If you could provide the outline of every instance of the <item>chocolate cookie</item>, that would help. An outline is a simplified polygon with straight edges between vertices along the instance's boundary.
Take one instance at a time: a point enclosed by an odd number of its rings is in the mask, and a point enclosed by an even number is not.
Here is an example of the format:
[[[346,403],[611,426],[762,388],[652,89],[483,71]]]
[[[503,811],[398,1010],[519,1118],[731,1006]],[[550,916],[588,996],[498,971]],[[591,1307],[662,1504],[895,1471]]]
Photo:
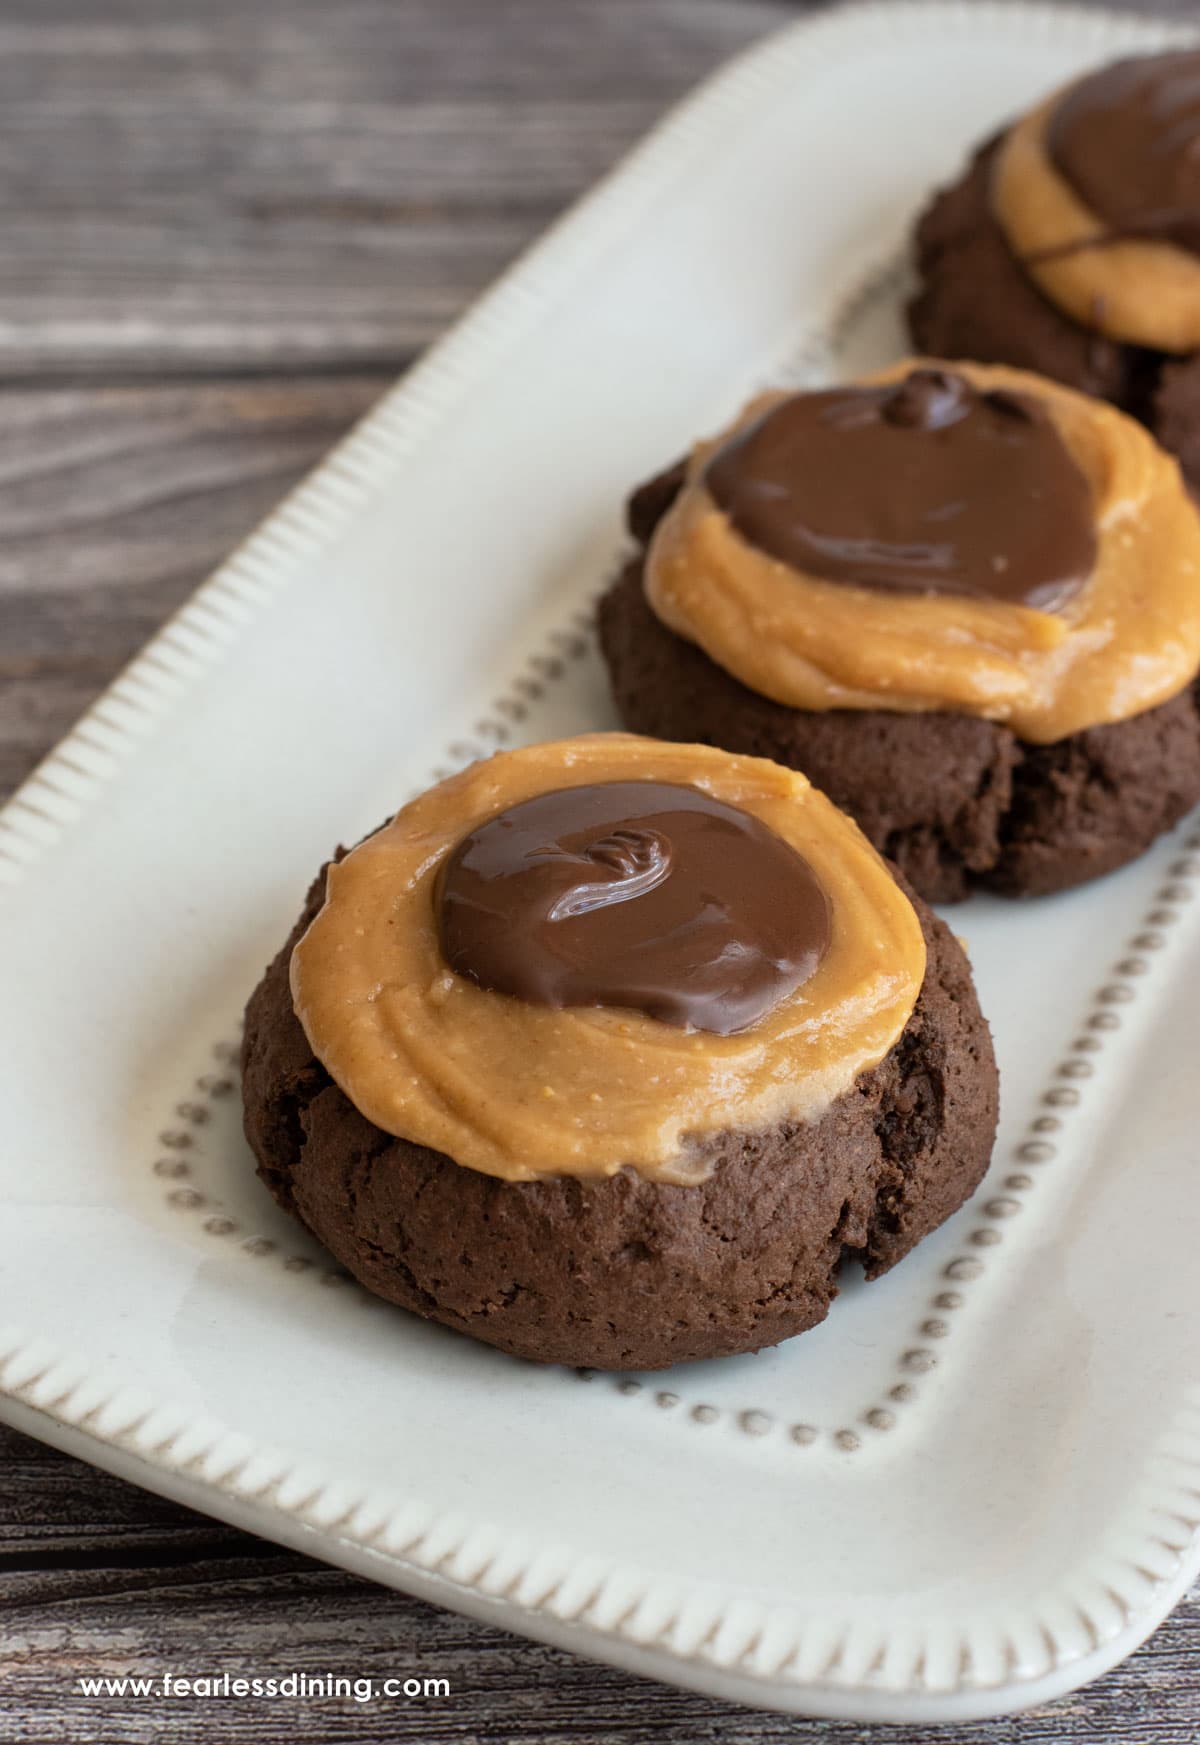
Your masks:
[[[1164,353],[1121,343],[1089,331],[1061,311],[1038,290],[1016,260],[990,205],[989,185],[1000,135],[983,144],[958,182],[938,193],[920,219],[915,232],[915,254],[920,287],[907,310],[909,330],[918,349],[931,355],[1002,363],[1033,370],[1078,390],[1108,400],[1139,419],[1179,461],[1192,489],[1200,489],[1200,356],[1173,359]]]
[[[713,1167],[706,1180],[689,1187],[651,1181],[629,1170],[604,1178],[559,1177],[523,1183],[497,1179],[379,1130],[361,1115],[316,1060],[293,1007],[288,978],[291,949],[321,905],[325,875],[312,886],[303,915],[248,1003],[243,1061],[245,1129],[267,1187],[369,1290],[405,1308],[517,1355],[541,1361],[619,1369],[647,1369],[774,1344],[823,1320],[835,1293],[842,1260],[860,1261],[872,1279],[890,1268],[963,1203],[985,1174],[997,1119],[997,1079],[991,1044],[962,951],[945,925],[916,903],[928,947],[925,982],[907,1026],[890,1053],[815,1121],[758,1132],[721,1132],[702,1141]]]
[[[978,885],[1013,895],[1037,895],[1068,888],[1133,860],[1200,800],[1200,699],[1194,686],[1163,704],[1119,723],[1093,727],[1046,746],[1024,743],[1006,726],[962,714],[858,710],[800,711],[758,695],[660,622],[645,600],[641,557],[632,561],[600,602],[600,640],[620,718],[632,731],[762,756],[802,771],[861,827],[928,901],[959,901]],[[645,543],[684,482],[682,468],[676,466],[633,493],[628,522],[635,537]]]

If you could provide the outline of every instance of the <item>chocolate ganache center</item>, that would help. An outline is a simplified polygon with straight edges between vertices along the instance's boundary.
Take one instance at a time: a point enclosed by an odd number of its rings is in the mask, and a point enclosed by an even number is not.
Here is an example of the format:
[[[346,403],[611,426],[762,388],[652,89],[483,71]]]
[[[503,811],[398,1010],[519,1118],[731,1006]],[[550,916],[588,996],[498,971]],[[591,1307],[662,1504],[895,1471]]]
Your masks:
[[[706,488],[743,538],[767,554],[809,575],[881,590],[974,597],[1053,610],[1072,596],[1090,576],[1097,550],[1090,487],[1048,414],[1034,397],[1000,390],[981,392],[955,372],[923,368],[896,382],[795,394],[779,402],[720,448],[705,469]]]
[[[1046,137],[1052,162],[1086,204],[1108,226],[1112,239],[1139,237],[1164,241],[1200,254],[1200,49],[1122,60],[1085,79],[1068,91],[1051,115]]]
[[[484,822],[458,845],[443,868],[436,900],[442,953],[451,970],[488,989],[544,1006],[625,1006],[674,1026],[726,1035],[751,1027],[813,974],[830,944],[829,899],[808,862],[756,817],[693,788],[649,781],[617,781],[555,790],[522,802]]]

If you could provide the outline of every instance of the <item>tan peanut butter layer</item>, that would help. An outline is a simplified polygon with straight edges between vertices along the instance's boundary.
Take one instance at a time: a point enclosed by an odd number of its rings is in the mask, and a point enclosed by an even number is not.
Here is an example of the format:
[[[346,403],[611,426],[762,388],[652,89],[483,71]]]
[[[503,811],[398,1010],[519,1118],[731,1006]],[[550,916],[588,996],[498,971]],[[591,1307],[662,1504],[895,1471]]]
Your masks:
[[[1190,246],[1200,225],[1200,55],[1193,53],[1120,63],[1054,94],[1012,127],[997,153],[992,182],[992,208],[1014,254],[1042,293],[1077,322],[1114,340],[1181,355],[1200,348],[1200,253]]]
[[[800,775],[763,760],[621,734],[597,734],[495,755],[423,794],[328,872],[326,903],[294,950],[290,972],[295,1008],[314,1052],[352,1103],[375,1125],[481,1172],[518,1182],[551,1175],[610,1176],[628,1165],[650,1179],[689,1185],[709,1171],[689,1143],[690,1136],[814,1119],[892,1049],[911,1014],[925,975],[925,944],[915,911],[858,828]],[[693,790],[748,815],[804,861],[828,901],[826,934],[796,973],[805,977],[748,1027],[731,1034],[687,1028],[621,1006],[552,1006],[486,987],[448,967],[441,940],[444,871],[466,837],[506,812],[557,790],[607,783],[667,784]],[[629,878],[630,910],[655,873],[634,842],[626,863],[617,852],[612,876]]]
[[[1129,718],[1180,692],[1200,667],[1200,517],[1184,489],[1177,465],[1136,422],[1113,408],[1024,371],[996,366],[908,359],[864,381],[862,388],[933,381],[988,401],[993,414],[1006,405],[1048,417],[1088,495],[1029,500],[1037,482],[1028,465],[1011,470],[1002,452],[988,478],[987,525],[996,529],[996,565],[1003,566],[1005,516],[1026,534],[1019,562],[1037,565],[1039,512],[1048,544],[1058,539],[1058,522],[1089,501],[1092,524],[1087,574],[1046,579],[1054,610],[996,592],[915,591],[883,584],[866,586],[841,578],[828,555],[850,549],[847,540],[813,539],[827,574],[784,561],[743,533],[709,488],[722,454],[793,396],[772,393],[754,401],[728,431],[693,451],[684,489],[654,534],[645,565],[645,593],[657,616],[753,691],[796,709],[966,713],[1008,724],[1028,742],[1052,743],[1086,727]],[[887,552],[926,557],[931,517],[908,530],[908,495],[876,471],[855,498],[843,478],[840,492],[858,516],[871,501],[888,528]],[[921,450],[942,467],[952,429]],[[861,539],[855,548],[868,575],[880,541]]]

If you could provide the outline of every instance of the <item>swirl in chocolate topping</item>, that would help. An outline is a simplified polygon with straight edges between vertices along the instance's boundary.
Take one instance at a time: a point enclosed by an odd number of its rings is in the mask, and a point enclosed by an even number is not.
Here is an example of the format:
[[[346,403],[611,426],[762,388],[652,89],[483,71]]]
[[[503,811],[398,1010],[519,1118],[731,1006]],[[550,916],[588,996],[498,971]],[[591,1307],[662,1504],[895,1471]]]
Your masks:
[[[829,947],[831,927],[828,897],[810,866],[795,850],[750,814],[689,787],[648,781],[602,783],[551,791],[516,805],[481,824],[458,845],[442,871],[437,902],[442,954],[452,970],[485,988],[548,1007],[603,1006],[632,1008],[674,1026],[728,1035],[750,1027],[811,976]]]
[[[810,576],[888,591],[966,596],[1054,610],[1078,591],[1092,571],[1097,551],[1090,488],[1049,416],[1032,396],[997,390],[982,393],[955,371],[915,369],[900,382],[799,393],[780,401],[723,445],[707,465],[704,484],[742,537],[767,554]]]
[[[1069,89],[1050,117],[1046,139],[1052,162],[1092,212],[1107,225],[1107,240],[1142,238],[1167,242],[1194,253],[1200,253],[1200,49],[1118,61]]]

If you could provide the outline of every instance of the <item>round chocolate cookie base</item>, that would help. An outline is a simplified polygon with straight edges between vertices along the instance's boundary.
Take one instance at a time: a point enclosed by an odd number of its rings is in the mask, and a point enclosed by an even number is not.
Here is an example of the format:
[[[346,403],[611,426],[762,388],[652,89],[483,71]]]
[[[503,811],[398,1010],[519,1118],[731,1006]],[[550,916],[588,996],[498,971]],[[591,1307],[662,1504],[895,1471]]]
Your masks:
[[[576,1366],[641,1370],[762,1348],[822,1321],[835,1294],[842,1260],[860,1260],[870,1278],[888,1270],[967,1199],[987,1170],[997,1119],[997,1077],[991,1042],[961,949],[944,924],[917,901],[928,948],[927,976],[910,1021],[891,1053],[813,1124],[785,1124],[763,1132],[723,1132],[699,1141],[713,1168],[705,1182],[689,1188],[649,1181],[630,1169],[597,1181],[565,1177],[510,1184],[375,1128],[359,1113],[315,1059],[293,1008],[288,980],[291,949],[324,897],[322,874],[293,933],[248,1002],[243,1057],[244,1128],[268,1188],[367,1289],[416,1313],[521,1357]]]
[[[768,758],[803,772],[859,825],[927,901],[952,902],[981,886],[1011,895],[1039,895],[1072,887],[1133,860],[1200,800],[1200,694],[1194,686],[1156,708],[1122,722],[1091,728],[1048,746],[1029,745],[1004,726],[961,714],[872,711],[801,712],[751,691],[659,621],[644,598],[641,559],[635,559],[600,601],[601,642],[619,715],[630,731]]]
[[[915,249],[920,288],[908,307],[909,328],[916,348],[929,356],[1004,364],[1032,370],[1110,402],[1138,418],[1179,461],[1191,489],[1200,491],[1200,353],[1181,358],[1109,340],[1085,329],[1046,299],[1021,268],[990,208],[989,189],[992,160],[1001,140],[995,137],[978,150],[960,181],[936,194],[916,226]]]

